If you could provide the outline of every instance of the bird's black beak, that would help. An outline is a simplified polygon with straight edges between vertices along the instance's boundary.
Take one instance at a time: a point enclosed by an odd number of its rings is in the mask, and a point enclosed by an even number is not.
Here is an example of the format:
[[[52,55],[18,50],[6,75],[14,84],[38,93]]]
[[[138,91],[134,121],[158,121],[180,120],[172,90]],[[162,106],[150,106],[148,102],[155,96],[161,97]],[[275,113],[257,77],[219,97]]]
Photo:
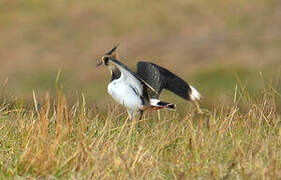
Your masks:
[[[97,67],[101,66],[103,63],[103,61],[99,61],[96,66]]]
[[[106,55],[112,55],[115,51],[119,45],[118,43],[117,45],[113,47],[110,51],[105,54]]]

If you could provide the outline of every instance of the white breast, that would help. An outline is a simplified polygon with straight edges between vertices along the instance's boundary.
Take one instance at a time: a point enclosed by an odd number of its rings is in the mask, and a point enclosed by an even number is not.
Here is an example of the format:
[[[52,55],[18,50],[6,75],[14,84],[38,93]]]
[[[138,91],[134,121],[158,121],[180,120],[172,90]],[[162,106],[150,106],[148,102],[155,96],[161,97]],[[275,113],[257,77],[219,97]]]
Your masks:
[[[112,96],[115,101],[124,106],[128,109],[135,110],[141,109],[143,104],[139,94],[142,94],[142,92],[138,92],[143,89],[140,87],[134,87],[134,85],[129,84],[121,78],[120,78],[113,81],[108,84],[108,93]]]

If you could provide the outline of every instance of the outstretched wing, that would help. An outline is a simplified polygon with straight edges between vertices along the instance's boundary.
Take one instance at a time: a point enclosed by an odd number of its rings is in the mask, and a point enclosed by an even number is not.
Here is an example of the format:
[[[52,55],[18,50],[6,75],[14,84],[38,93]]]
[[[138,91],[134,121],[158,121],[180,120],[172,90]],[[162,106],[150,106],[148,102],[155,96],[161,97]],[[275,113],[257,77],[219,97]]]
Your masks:
[[[166,89],[187,100],[190,100],[191,98],[190,96],[192,91],[191,87],[183,80],[171,72],[164,68],[157,65],[153,63],[147,62],[138,62],[137,67],[137,76],[144,80],[147,84],[148,84],[159,94],[161,93],[162,89]]]

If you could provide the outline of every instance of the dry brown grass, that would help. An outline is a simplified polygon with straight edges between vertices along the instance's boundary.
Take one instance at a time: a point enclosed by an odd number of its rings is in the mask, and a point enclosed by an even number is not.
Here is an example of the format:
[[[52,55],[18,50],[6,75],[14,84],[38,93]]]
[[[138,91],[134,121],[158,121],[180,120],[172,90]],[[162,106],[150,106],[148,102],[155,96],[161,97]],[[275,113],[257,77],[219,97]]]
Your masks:
[[[95,65],[102,55],[116,43],[120,43],[120,57],[130,68],[134,68],[137,61],[144,60],[152,61],[169,69],[185,79],[190,81],[195,73],[209,66],[226,65],[248,68],[260,71],[265,66],[273,67],[280,65],[281,50],[280,52],[281,33],[280,14],[281,0],[263,0],[253,1],[231,0],[227,2],[220,0],[205,1],[199,0],[150,1],[146,0],[140,2],[136,0],[94,1],[52,0],[44,1],[30,0],[26,1],[14,0],[1,0],[0,5],[0,82],[9,77],[9,86],[16,96],[31,99],[30,92],[34,89],[43,93],[49,90],[52,94],[55,75],[59,68],[63,69],[65,85],[71,91],[81,90],[91,97],[88,101],[98,101],[101,105],[105,97],[104,88],[98,89],[97,84],[105,82],[100,80],[105,78],[105,70],[95,70]]]
[[[241,88],[236,91],[232,106],[218,106],[202,115],[197,115],[192,107],[186,108],[184,117],[180,118],[177,113],[162,111],[160,117],[154,112],[147,112],[143,120],[137,122],[138,126],[132,122],[128,121],[123,109],[113,105],[108,107],[108,112],[102,112],[94,108],[87,107],[84,95],[73,105],[68,105],[65,96],[60,92],[52,101],[47,93],[40,109],[18,104],[9,107],[9,102],[3,103],[0,113],[0,125],[1,151],[0,156],[1,164],[0,179],[31,179],[36,178],[63,179],[202,179],[281,179],[281,157],[281,118],[276,105],[276,101],[280,101],[280,93],[271,89],[264,90],[257,98],[247,97],[245,89]],[[39,101],[35,97],[35,102]]]

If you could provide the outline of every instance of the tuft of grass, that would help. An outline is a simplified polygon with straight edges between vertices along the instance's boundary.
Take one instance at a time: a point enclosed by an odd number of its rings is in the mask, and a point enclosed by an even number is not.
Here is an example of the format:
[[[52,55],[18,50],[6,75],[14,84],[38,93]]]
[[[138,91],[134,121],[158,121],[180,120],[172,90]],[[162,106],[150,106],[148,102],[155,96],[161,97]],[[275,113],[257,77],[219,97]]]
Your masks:
[[[39,100],[34,93],[35,108],[21,103],[16,103],[14,98],[7,99],[0,107],[0,179],[27,178],[72,179],[192,179],[281,179],[281,157],[281,116],[277,104],[281,98],[280,93],[272,88],[266,88],[256,97],[251,96],[243,86],[239,86],[234,89],[234,97],[232,105],[215,106],[207,111],[202,115],[198,115],[192,107],[185,109],[183,117],[174,112],[161,111],[160,117],[156,112],[146,112],[143,120],[130,122],[123,108],[108,104],[108,111],[104,112],[92,107],[88,107],[83,93],[76,103],[70,105],[61,90],[53,99],[47,92],[43,100]]]

